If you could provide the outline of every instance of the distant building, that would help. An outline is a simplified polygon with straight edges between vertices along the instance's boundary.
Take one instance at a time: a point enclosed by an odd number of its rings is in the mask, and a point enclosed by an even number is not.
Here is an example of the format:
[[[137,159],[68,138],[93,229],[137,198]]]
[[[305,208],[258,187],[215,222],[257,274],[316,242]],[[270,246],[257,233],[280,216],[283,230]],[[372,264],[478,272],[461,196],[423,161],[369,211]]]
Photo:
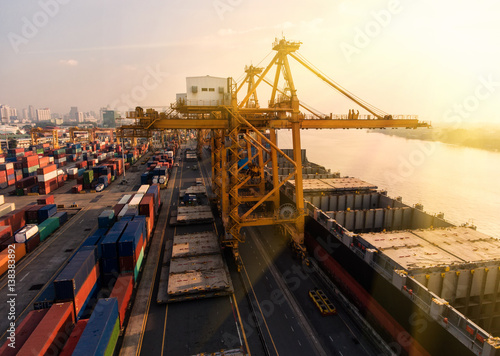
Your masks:
[[[45,108],[41,109],[37,109],[36,112],[37,120],[38,122],[43,121],[50,121],[51,119],[51,113],[49,108]]]
[[[28,109],[24,108],[23,111],[22,119],[25,120],[29,119]]]
[[[34,121],[36,118],[36,113],[34,107],[31,105],[29,105],[28,110],[28,118],[29,120]]]
[[[78,115],[79,115],[78,108],[76,107],[71,107],[69,114],[69,122],[79,122],[78,119],[79,118]]]
[[[199,77],[186,77],[186,93],[176,94],[176,102],[181,105],[196,106],[213,106],[224,105],[230,103],[230,94],[228,88],[228,79],[226,78],[207,76],[203,76]]]
[[[5,123],[9,123],[11,121],[17,120],[17,109],[11,107],[7,105],[0,105],[0,112],[1,122]]]
[[[119,117],[117,111],[113,110],[102,110],[103,124],[104,127],[110,127],[108,128],[116,127],[116,118],[118,118]]]
[[[79,123],[81,123],[85,121],[84,119],[84,115],[83,112],[77,112],[77,118],[76,116],[77,120],[75,120]]]

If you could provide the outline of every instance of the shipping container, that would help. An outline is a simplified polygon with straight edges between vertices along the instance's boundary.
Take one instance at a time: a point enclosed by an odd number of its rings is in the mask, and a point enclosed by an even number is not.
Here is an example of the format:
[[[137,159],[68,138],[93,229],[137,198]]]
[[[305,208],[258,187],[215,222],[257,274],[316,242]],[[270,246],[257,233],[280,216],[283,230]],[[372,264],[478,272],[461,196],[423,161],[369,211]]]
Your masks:
[[[25,242],[26,249],[26,253],[29,253],[36,249],[39,245],[40,243],[40,235],[37,231],[37,233]]]
[[[40,237],[40,241],[43,241],[48,237],[58,228],[59,228],[59,219],[54,217],[51,217],[44,221],[40,224],[38,225]]]
[[[113,226],[109,231],[104,238],[101,243],[102,253],[103,258],[118,258],[118,249],[117,242],[119,241],[120,237],[128,225],[126,221],[119,221],[113,225]]]
[[[73,306],[72,302],[61,303],[53,304],[18,353],[19,356],[46,355],[57,355],[62,349],[66,341],[69,336],[75,321]]]
[[[77,322],[64,347],[59,355],[60,356],[71,356],[79,340],[85,329],[88,322],[88,319],[82,319]]]
[[[110,295],[110,298],[116,298],[118,302],[118,308],[120,320],[120,327],[123,328],[125,317],[131,298],[133,290],[134,283],[133,274],[121,274],[116,281],[116,282]]]
[[[17,262],[18,261],[26,255],[26,249],[25,244],[14,243],[9,245],[9,247],[1,251],[0,252],[0,275],[1,275],[7,271],[9,264],[8,265],[9,258],[9,254],[14,254],[15,256],[15,261]],[[11,240],[14,241],[14,239]]]
[[[52,195],[46,195],[48,196],[39,197],[37,200],[37,204],[40,205],[54,204],[54,196]]]
[[[143,238],[144,225],[144,221],[134,221],[129,222],[118,243],[119,256],[134,256],[136,248],[141,238]]]
[[[38,233],[38,226],[33,224],[28,224],[23,228],[16,233],[15,236],[15,241],[18,243],[24,243],[33,236]]]
[[[7,204],[2,204],[0,207],[0,217],[5,215],[15,210],[15,203],[5,203]]]
[[[109,298],[105,299],[99,299],[80,339],[72,354],[74,356],[108,355],[112,355],[115,348],[119,331],[119,325],[118,302],[116,298]],[[118,334],[116,329],[118,326]]]
[[[90,248],[90,247],[84,250],[79,250],[59,274],[54,281],[56,300],[73,300],[80,289],[94,269],[96,265],[97,255],[96,248]]]
[[[0,355],[5,356],[15,356],[17,352],[25,343],[41,321],[47,313],[48,309],[43,310],[34,310],[30,311],[19,325],[15,329],[15,348],[8,346],[10,342],[8,339],[0,349]]]
[[[68,213],[66,212],[58,212],[52,217],[60,219],[59,220],[59,226],[62,226],[66,221],[67,223],[68,217]]]
[[[105,210],[99,215],[98,220],[98,227],[101,228],[109,228],[113,225],[115,221],[115,217],[114,210]]]
[[[43,205],[38,211],[38,219],[39,223],[43,222],[57,213],[57,206],[54,204],[49,204],[47,205]]]

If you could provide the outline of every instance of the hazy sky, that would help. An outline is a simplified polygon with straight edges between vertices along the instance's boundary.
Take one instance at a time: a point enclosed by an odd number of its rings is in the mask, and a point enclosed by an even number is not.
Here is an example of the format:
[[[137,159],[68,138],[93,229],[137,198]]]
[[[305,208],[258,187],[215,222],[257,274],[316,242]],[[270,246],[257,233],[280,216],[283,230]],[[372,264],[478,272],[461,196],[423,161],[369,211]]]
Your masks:
[[[419,114],[420,118],[433,121],[500,122],[500,4],[496,1],[443,0],[439,1],[339,1],[185,0],[181,1],[75,0],[6,1],[0,1],[0,102],[21,109],[31,104],[36,108],[50,107],[52,112],[67,113],[75,104],[82,112],[108,105],[123,109],[128,106],[154,106],[167,105],[175,100],[175,93],[185,92],[185,77],[204,75],[241,78],[245,65],[255,64],[268,65],[273,40],[284,35],[288,39],[302,42],[300,53],[322,71],[355,94],[384,111],[394,114]],[[303,70],[292,60],[292,69],[300,100],[325,113],[344,113],[355,107],[312,75]],[[261,103],[267,102],[267,94],[260,94]]]

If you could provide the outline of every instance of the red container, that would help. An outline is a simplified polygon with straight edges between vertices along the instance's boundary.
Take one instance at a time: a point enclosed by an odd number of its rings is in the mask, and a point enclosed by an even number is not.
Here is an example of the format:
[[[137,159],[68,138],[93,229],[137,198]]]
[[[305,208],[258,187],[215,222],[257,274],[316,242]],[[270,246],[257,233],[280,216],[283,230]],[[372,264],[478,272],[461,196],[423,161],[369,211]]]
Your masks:
[[[57,355],[63,347],[70,334],[75,321],[74,310],[72,302],[61,303],[53,304],[20,350],[17,355],[21,356],[44,355]]]
[[[39,160],[39,164],[40,168],[43,168],[49,165],[50,164],[49,157],[41,157]]]
[[[33,206],[31,205],[30,205],[20,209],[17,209],[5,215],[4,217],[0,218],[0,226],[10,225],[12,229],[13,232],[18,230],[25,226],[26,224],[25,211]]]
[[[122,328],[128,306],[129,305],[133,289],[133,274],[121,274],[116,281],[110,296],[110,298],[117,298],[118,304],[118,309],[120,317],[120,327]]]
[[[38,210],[44,205],[35,205],[26,210],[26,220],[29,221],[38,221]]]
[[[17,352],[25,343],[38,325],[47,313],[49,309],[44,309],[40,310],[33,310],[29,312],[20,324],[16,327],[15,332],[15,348],[9,347],[8,345],[10,341],[8,339],[0,349],[0,355],[5,356],[15,356]]]
[[[37,200],[37,204],[41,205],[54,204],[54,196],[52,195],[46,195],[48,196],[40,197]]]
[[[80,184],[78,184],[72,187],[72,193],[80,193],[78,192],[82,191],[82,185]]]
[[[99,276],[99,263],[96,264],[76,295],[74,301],[75,311],[75,315],[78,315],[87,298],[92,290]]]
[[[145,194],[140,203],[139,204],[139,215],[143,215],[148,217],[153,216],[154,216],[154,195],[152,194]]]
[[[119,267],[121,272],[130,272],[134,270],[135,263],[134,262],[134,256],[125,256],[123,257],[119,257]]]
[[[53,172],[57,170],[57,165],[53,164],[47,166],[46,167],[40,168],[37,169],[37,174],[40,175],[45,175],[45,174]]]
[[[40,235],[41,234],[37,233],[26,241],[25,243],[26,247],[26,253],[32,252],[34,250],[39,246],[40,242]]]
[[[39,165],[39,160],[37,155],[35,156],[28,156],[22,157],[22,164],[23,168],[29,168],[34,166]]]
[[[0,240],[2,240],[6,238],[10,238],[13,234],[12,229],[10,225],[6,225],[8,226],[0,226]]]
[[[121,211],[124,206],[124,204],[116,204],[113,208],[115,216],[118,216],[119,212]]]
[[[19,189],[23,189],[27,187],[31,186],[37,183],[37,179],[36,176],[30,176],[32,177],[27,177],[20,180],[16,182],[16,188]]]
[[[71,356],[80,338],[83,333],[88,322],[88,319],[80,319],[76,324],[64,347],[59,355],[60,356]]]

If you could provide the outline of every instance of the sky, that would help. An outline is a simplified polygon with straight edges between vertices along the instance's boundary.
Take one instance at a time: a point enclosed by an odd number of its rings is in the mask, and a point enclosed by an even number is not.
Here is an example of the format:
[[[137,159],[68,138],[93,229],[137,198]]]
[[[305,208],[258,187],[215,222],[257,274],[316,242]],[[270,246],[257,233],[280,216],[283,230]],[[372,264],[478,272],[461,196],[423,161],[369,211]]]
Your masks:
[[[278,38],[302,42],[299,53],[335,81],[372,105],[391,114],[419,115],[420,119],[436,123],[500,123],[500,63],[500,5],[497,1],[431,0],[342,1],[322,0],[300,1],[224,0],[140,1],[122,0],[32,0],[14,1],[0,0],[0,103],[16,107],[19,111],[31,104],[36,108],[50,107],[53,113],[68,113],[72,105],[82,111],[95,110],[107,106],[121,110],[131,107],[167,106],[175,100],[175,94],[186,91],[185,77],[207,75],[242,79],[245,65],[267,66],[272,57],[272,43]],[[299,99],[323,113],[346,114],[349,109],[357,107],[291,59],[292,72]],[[264,104],[269,95],[264,90],[258,99]]]

